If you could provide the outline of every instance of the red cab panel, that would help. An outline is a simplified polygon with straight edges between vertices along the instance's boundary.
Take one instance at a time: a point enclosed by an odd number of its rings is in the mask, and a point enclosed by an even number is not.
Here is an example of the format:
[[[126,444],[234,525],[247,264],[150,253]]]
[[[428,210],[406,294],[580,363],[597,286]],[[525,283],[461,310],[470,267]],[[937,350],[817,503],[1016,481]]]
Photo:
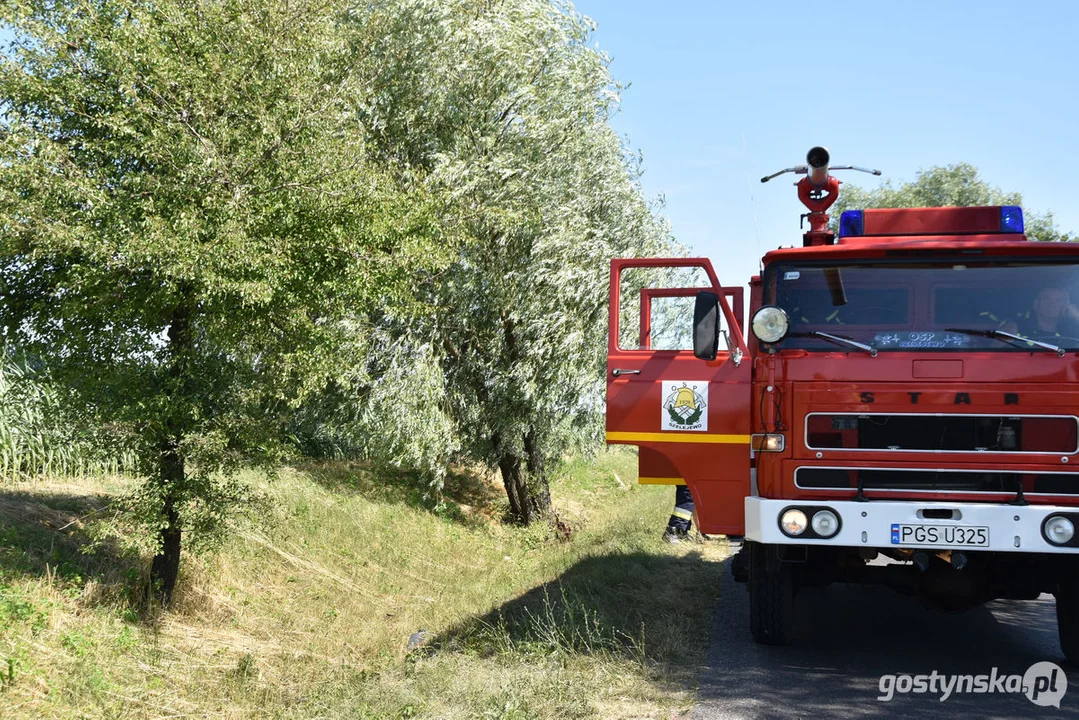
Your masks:
[[[744,499],[750,492],[750,395],[751,365],[741,327],[742,288],[722,288],[708,259],[677,258],[673,259],[615,259],[611,267],[606,428],[608,442],[638,445],[641,483],[688,484],[694,496],[701,531],[708,533],[742,534],[744,530]],[[719,297],[727,343],[722,340],[715,361],[699,360],[685,340],[692,337],[692,298],[701,290],[713,290]],[[635,268],[671,269],[673,287],[640,288],[626,281],[626,271]],[[679,298],[686,301],[654,323],[656,298]],[[703,282],[697,287],[687,287],[676,274],[677,269],[697,269]],[[657,342],[655,325],[665,325],[669,333],[663,342]],[[639,328],[626,328],[620,336],[620,318],[631,323],[636,320],[639,315]],[[639,314],[622,304],[639,303]]]

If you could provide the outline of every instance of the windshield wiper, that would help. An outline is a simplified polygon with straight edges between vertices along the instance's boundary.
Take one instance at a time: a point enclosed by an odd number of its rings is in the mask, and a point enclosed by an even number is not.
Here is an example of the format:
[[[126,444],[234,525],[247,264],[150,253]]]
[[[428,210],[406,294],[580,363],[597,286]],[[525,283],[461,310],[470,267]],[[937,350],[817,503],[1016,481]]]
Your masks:
[[[793,334],[796,336],[809,336],[818,337],[836,343],[856,348],[869,353],[871,357],[876,357],[878,353],[876,348],[869,345],[858,342],[852,339],[819,331],[807,331],[809,332]]]
[[[1066,352],[1064,348],[1032,339],[1022,335],[1010,333],[998,330],[984,330],[965,328],[946,328],[946,331],[976,336],[988,337],[1006,342],[1010,340],[1023,342],[1048,350],[1056,352],[1058,356],[1063,357]]]

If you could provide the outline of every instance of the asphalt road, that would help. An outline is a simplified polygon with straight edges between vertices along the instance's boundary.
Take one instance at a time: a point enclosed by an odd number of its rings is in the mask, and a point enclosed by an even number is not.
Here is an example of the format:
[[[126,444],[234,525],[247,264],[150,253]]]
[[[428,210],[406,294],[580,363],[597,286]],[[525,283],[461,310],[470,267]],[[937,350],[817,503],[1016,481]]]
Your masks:
[[[691,714],[697,720],[744,718],[946,718],[971,717],[987,720],[1002,718],[1079,718],[1079,670],[1066,667],[1058,646],[1053,596],[1033,601],[997,601],[964,613],[950,613],[923,607],[917,598],[906,597],[882,587],[835,585],[827,588],[806,590],[799,597],[799,636],[793,645],[780,648],[755,645],[750,636],[748,617],[748,594],[744,585],[733,582],[728,567],[723,576],[715,633],[700,688],[702,701]],[[1022,675],[1034,664],[1045,660],[1062,666],[1069,686],[1057,707],[1035,705],[1024,693],[954,693],[942,702],[939,682],[930,673],[968,675]],[[882,701],[881,677],[886,674],[913,676],[909,681],[899,678],[894,681],[900,689],[925,674],[925,684],[937,683],[937,692],[894,694],[891,700]],[[1057,690],[1064,689],[1063,679],[1058,677]],[[1044,703],[1052,692],[1040,696]]]

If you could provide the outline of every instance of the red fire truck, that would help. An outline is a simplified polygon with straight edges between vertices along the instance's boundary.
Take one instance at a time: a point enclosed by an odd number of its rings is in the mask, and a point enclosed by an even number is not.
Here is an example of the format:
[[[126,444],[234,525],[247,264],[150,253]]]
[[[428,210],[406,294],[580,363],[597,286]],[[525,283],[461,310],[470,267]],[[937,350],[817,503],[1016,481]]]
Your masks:
[[[802,588],[835,582],[884,584],[950,609],[964,609],[996,598],[1033,599],[1046,592],[1055,595],[1061,648],[1068,660],[1079,661],[1079,431],[1079,309],[1079,244],[1027,242],[1019,207],[872,209],[843,212],[836,233],[830,232],[827,211],[840,190],[823,148],[813,148],[805,165],[788,170],[806,174],[797,185],[811,225],[800,246],[765,253],[761,274],[750,281],[749,327],[742,327],[742,288],[722,286],[707,258],[612,260],[607,402],[607,442],[637,445],[640,482],[689,485],[696,504],[700,532],[745,539],[731,567],[737,579],[748,584],[752,635],[761,644],[786,644],[794,637],[797,595]]]

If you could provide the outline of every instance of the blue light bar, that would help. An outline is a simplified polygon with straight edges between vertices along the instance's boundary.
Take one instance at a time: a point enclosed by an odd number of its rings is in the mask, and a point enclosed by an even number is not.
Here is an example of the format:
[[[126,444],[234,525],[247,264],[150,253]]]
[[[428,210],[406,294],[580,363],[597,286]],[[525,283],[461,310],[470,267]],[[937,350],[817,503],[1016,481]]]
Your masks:
[[[839,232],[839,237],[860,236],[864,235],[864,215],[862,210],[849,210],[843,212],[840,219]]]
[[[1024,221],[1021,207],[1017,206],[1001,206],[1000,211],[1000,232],[1018,233],[1020,234],[1024,232]]]

